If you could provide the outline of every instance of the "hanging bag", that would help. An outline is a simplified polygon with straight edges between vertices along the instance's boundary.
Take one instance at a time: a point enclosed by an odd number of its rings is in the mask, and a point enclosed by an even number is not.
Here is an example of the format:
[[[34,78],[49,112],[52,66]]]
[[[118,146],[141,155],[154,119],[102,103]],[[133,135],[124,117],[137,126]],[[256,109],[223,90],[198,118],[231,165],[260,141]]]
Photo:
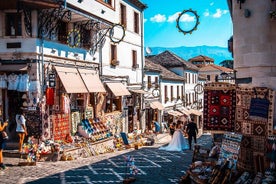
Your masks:
[[[267,91],[264,97],[265,98],[258,97],[256,89],[254,88],[255,97],[253,98],[251,98],[250,108],[249,110],[249,114],[250,118],[257,118],[257,119],[261,118],[268,119],[268,114],[270,102],[269,101],[267,98],[268,96],[269,91],[267,88]]]

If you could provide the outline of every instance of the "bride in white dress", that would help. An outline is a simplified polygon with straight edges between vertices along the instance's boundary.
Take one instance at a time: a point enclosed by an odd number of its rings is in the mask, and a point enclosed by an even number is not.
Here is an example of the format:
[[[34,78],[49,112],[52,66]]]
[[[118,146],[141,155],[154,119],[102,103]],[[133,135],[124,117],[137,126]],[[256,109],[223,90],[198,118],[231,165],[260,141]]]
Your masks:
[[[180,127],[181,127],[181,123],[177,122],[177,125],[174,133],[172,137],[172,139],[168,145],[166,146],[161,147],[159,148],[160,150],[171,151],[181,151],[189,149],[189,146],[188,141],[184,136],[182,131]]]

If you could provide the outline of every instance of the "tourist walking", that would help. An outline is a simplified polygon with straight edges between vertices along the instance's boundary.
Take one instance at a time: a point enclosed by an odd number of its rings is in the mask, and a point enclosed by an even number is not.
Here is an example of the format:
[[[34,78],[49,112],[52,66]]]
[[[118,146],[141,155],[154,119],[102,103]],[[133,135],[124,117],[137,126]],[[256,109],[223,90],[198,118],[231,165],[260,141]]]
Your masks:
[[[194,118],[191,118],[191,122],[190,120],[188,124],[187,123],[187,127],[186,131],[188,135],[189,147],[190,151],[192,147],[192,139],[194,139],[194,143],[196,144],[197,143],[197,139],[198,129],[196,123],[194,122]]]
[[[19,152],[22,153],[22,148],[25,137],[26,136],[28,135],[26,125],[26,121],[23,110],[21,109],[19,113],[19,114],[16,115],[16,122],[17,124],[16,131],[19,137]]]
[[[8,126],[8,121],[4,122],[3,125],[0,121],[0,169],[3,169],[3,171],[6,167],[3,162],[3,149],[5,148],[6,140],[7,142],[6,133],[4,131],[6,126]]]
[[[175,128],[176,124],[174,121],[173,123],[171,123],[169,127],[171,137],[172,135],[173,137],[174,131],[175,133]]]

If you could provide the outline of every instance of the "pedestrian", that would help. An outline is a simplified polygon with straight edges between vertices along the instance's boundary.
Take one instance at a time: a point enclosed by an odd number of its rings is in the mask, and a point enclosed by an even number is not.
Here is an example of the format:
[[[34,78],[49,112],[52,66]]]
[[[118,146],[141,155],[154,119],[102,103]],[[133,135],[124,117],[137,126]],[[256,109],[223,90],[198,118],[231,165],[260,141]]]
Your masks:
[[[6,126],[8,126],[8,121],[4,122],[3,125],[1,121],[0,125],[0,169],[3,169],[3,171],[6,167],[3,162],[3,149],[5,148],[6,140],[8,139],[5,139],[4,134],[3,132]]]
[[[173,123],[171,123],[169,128],[170,130],[170,134],[172,137],[175,131],[175,128],[176,124],[174,121]]]
[[[187,130],[186,130],[188,135],[189,147],[190,151],[192,147],[192,139],[194,139],[194,143],[196,144],[197,143],[197,139],[198,129],[196,123],[194,122],[194,118],[191,118],[191,122],[190,120],[189,123],[187,125]]]
[[[20,108],[19,114],[16,115],[16,122],[17,124],[16,131],[19,137],[19,153],[22,153],[22,148],[25,137],[26,136],[28,135],[26,125],[26,120],[24,111],[21,109]]]
[[[153,122],[155,129],[155,134],[157,135],[160,131],[161,128],[158,122],[156,121]]]
[[[175,126],[175,130],[173,134],[172,139],[168,145],[159,148],[160,150],[173,151],[182,151],[188,149],[188,144],[187,137],[186,139],[183,135],[183,132],[181,128],[182,121],[178,120]]]

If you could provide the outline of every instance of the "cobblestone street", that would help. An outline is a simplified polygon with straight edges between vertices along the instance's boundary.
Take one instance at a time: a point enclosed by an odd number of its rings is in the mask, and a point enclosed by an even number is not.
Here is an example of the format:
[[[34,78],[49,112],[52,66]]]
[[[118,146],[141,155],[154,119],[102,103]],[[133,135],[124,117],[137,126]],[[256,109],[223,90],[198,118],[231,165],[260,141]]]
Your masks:
[[[132,156],[135,160],[135,165],[138,169],[138,173],[135,177],[136,181],[133,183],[145,183],[149,184],[160,183],[178,183],[179,180],[184,174],[192,160],[192,151],[188,150],[181,152],[169,152],[157,149],[161,146],[169,142],[170,137],[157,141],[154,146],[142,147],[137,150],[133,149],[129,149],[100,155],[87,158],[81,158],[76,160],[70,161],[46,162],[37,162],[36,166],[17,166],[18,158],[4,158],[6,164],[7,162],[8,169],[0,172],[1,183],[8,184],[14,183],[19,184],[27,183],[32,184],[37,183],[41,184],[45,183],[50,184],[55,184],[59,183],[63,184],[88,183],[123,183],[124,178],[128,177],[129,172],[126,164],[125,157]],[[204,147],[210,147],[212,141],[210,135],[203,135],[198,139],[198,144]]]

